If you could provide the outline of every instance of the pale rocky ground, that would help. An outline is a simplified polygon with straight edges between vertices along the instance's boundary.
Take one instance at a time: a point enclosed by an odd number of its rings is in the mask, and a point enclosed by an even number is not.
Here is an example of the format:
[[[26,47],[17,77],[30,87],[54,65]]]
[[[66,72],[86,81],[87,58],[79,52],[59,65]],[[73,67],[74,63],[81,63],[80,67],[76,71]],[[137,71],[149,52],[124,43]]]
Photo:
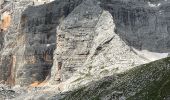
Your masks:
[[[0,90],[0,96],[2,92],[2,99],[12,98],[15,100],[24,100],[62,99],[61,92],[66,92],[64,97],[70,94],[65,91],[72,91],[82,86],[87,85],[92,82],[102,80],[104,77],[113,76],[113,82],[119,82],[119,75],[137,66],[157,60],[168,57],[170,48],[169,42],[170,38],[169,7],[170,4],[168,0],[157,0],[155,1],[143,0],[66,0],[16,0],[12,1],[0,2],[2,5],[0,26],[1,30],[0,47],[1,52],[0,59],[1,57],[0,72],[0,80],[3,84],[7,84],[13,86],[11,89],[7,88]],[[120,77],[120,81],[125,81],[122,79],[127,77]],[[101,99],[109,100],[105,96]],[[76,96],[74,100],[80,100]],[[118,85],[114,85],[110,87],[115,87]],[[128,82],[127,78],[124,83]],[[9,97],[5,95],[9,93]],[[86,98],[82,98],[82,100],[86,100]],[[135,77],[139,76],[135,74]]]

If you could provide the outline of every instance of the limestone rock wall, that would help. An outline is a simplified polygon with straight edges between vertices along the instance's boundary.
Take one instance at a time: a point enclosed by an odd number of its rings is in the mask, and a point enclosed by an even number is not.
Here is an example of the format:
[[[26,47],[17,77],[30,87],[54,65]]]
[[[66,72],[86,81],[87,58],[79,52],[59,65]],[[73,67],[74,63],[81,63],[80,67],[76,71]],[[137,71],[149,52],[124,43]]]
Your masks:
[[[15,0],[10,1],[6,1],[2,4],[0,14],[1,15],[0,26],[1,30],[0,45],[0,73],[3,73],[0,78],[3,82],[13,84],[28,85],[36,82],[40,83],[50,78],[51,76],[51,83],[56,83],[67,80],[71,78],[72,81],[76,79],[85,79],[91,77],[97,79],[114,73],[118,73],[129,69],[137,65],[150,62],[150,59],[135,52],[134,49],[141,50],[158,53],[169,53],[170,48],[169,43],[169,1],[163,0],[164,1],[158,0],[154,1],[150,0],[76,0]],[[160,59],[159,57],[155,59]],[[85,76],[89,77],[84,78]]]
[[[112,73],[122,72],[131,68],[138,65],[145,63],[149,61],[140,57],[134,53],[132,49],[120,38],[120,36],[115,33],[116,26],[114,23],[114,19],[109,11],[104,10],[99,4],[101,3],[96,0],[86,0],[71,12],[59,26],[57,29],[57,42],[55,54],[54,56],[55,62],[52,69],[52,81],[62,81],[71,80],[77,86],[82,83],[83,84],[87,84],[85,83],[92,80],[99,79]],[[81,80],[80,84],[76,82],[76,80]],[[87,81],[83,81],[82,80],[89,80]],[[74,86],[73,84],[70,85]]]
[[[1,24],[4,26],[0,40],[1,47],[0,56],[0,81],[8,84],[25,86],[32,84],[31,86],[37,85],[45,80],[45,82],[50,78],[48,82],[56,85],[42,88],[48,88],[44,90],[40,87],[40,92],[34,91],[28,95],[27,94],[28,99],[41,98],[49,98],[51,95],[54,100],[64,96],[53,95],[56,93],[73,90],[83,85],[87,85],[91,82],[101,79],[108,76],[112,75],[115,77],[108,78],[87,88],[85,91],[81,87],[79,91],[71,92],[66,99],[98,99],[114,99],[137,98],[132,96],[142,97],[147,99],[149,93],[153,94],[156,93],[154,97],[158,97],[156,92],[152,91],[153,87],[158,90],[162,89],[169,80],[165,80],[169,76],[167,71],[169,66],[169,58],[143,66],[132,69],[134,67],[146,63],[151,62],[151,56],[144,56],[152,53],[159,56],[155,58],[157,60],[168,55],[170,46],[169,45],[169,2],[168,0],[58,0],[48,3],[48,0],[16,0],[13,2],[9,2],[3,3],[1,14],[6,11],[10,11],[11,24]],[[159,86],[152,84],[156,78]],[[149,91],[143,91],[143,89],[149,88]],[[129,69],[128,73],[121,74]],[[21,96],[18,100],[23,99],[23,96]],[[44,93],[44,91],[49,91],[51,92]],[[148,52],[142,53],[143,50]],[[119,91],[111,91],[117,89]],[[145,96],[142,94],[148,94]]]
[[[13,8],[9,10],[12,12],[11,19],[12,20],[9,28],[4,33],[4,41],[3,45],[4,47],[1,54],[1,67],[0,65],[1,70],[0,71],[4,74],[0,75],[0,80],[1,80],[6,83],[11,84],[27,85],[31,84],[35,82],[39,82],[40,83],[50,77],[50,70],[53,63],[53,52],[55,48],[56,42],[56,28],[57,26],[63,18],[67,16],[81,1],[82,0],[74,1],[65,0],[52,2],[51,3],[38,6],[34,6],[34,2],[30,1],[25,1],[20,0],[22,1],[8,2],[13,4]]]
[[[56,49],[54,59],[55,59],[52,71],[52,80],[60,81],[64,81],[69,78],[76,72],[78,68],[82,67],[84,62],[85,62],[90,53],[90,49],[92,48],[94,36],[96,35],[94,31],[94,27],[96,26],[97,22],[99,19],[100,14],[102,13],[102,9],[100,9],[98,5],[94,5],[96,4],[96,2],[87,0],[89,1],[87,2],[83,2],[79,7],[75,8],[73,12],[58,26],[57,31],[57,42]]]
[[[75,85],[71,84],[73,86],[78,86],[81,84],[85,84],[95,79],[99,79],[110,74],[118,73],[123,72],[129,69],[141,64],[151,62],[150,58],[148,58],[135,52],[134,49],[140,50],[145,50],[150,52],[161,53],[169,53],[169,49],[168,42],[169,38],[168,27],[168,7],[169,1],[155,1],[141,0],[137,1],[129,0],[87,0],[72,11],[66,19],[61,23],[57,29],[57,44],[54,59],[55,59],[52,71],[52,80],[64,81],[68,79]],[[83,44],[79,48],[79,41],[86,39],[86,37],[82,33],[77,40],[77,36],[76,38],[78,32],[84,33],[85,32],[87,36],[92,38],[92,42],[88,40],[91,46],[87,46]],[[84,51],[89,50],[87,54],[83,52],[84,58],[80,61],[76,60],[79,50]],[[94,12],[96,14],[94,15],[88,12]],[[81,30],[79,30],[86,27],[86,30]],[[65,82],[70,86],[70,83]],[[155,58],[160,59],[161,57]],[[101,13],[96,13],[98,11]],[[90,11],[87,10],[90,9]]]
[[[80,1],[72,1],[66,0],[64,1],[58,1],[50,3],[46,5],[42,5],[38,7],[31,7],[27,9],[22,13],[21,20],[21,28],[22,32],[25,36],[26,42],[28,42],[23,45],[24,49],[24,53],[19,51],[23,51],[20,47],[17,54],[18,55],[23,55],[24,59],[22,60],[18,60],[18,64],[21,66],[17,66],[18,73],[16,75],[16,84],[31,84],[31,82],[35,82],[36,81],[41,82],[50,77],[50,73],[53,62],[53,52],[55,48],[56,42],[56,28],[60,21],[69,14]],[[37,12],[42,12],[40,11],[44,11],[44,13],[39,13]],[[28,76],[29,77],[31,78],[29,80]],[[19,82],[23,82],[24,83],[19,83]],[[22,59],[21,57],[18,58]],[[25,61],[25,63],[22,62]]]
[[[117,27],[116,32],[131,46],[137,49],[142,50],[147,50],[149,51],[162,53],[167,52],[168,54],[169,50],[169,4],[170,2],[167,0],[161,0],[163,1],[158,0],[154,1],[148,0],[139,0],[135,1],[131,0],[101,0],[101,7],[102,7],[107,10],[111,13],[115,21]]]
[[[1,6],[4,2],[4,0],[1,0],[0,3]]]

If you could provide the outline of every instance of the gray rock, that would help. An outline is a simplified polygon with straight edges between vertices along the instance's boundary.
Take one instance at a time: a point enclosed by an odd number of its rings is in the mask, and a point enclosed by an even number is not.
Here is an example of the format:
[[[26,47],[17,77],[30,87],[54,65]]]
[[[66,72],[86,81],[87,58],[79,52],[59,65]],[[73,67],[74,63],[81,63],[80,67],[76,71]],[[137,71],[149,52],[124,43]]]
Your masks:
[[[39,99],[47,99],[51,96],[60,91],[72,90],[83,85],[85,85],[92,81],[100,80],[104,77],[115,74],[119,74],[136,66],[156,60],[167,57],[170,49],[169,41],[169,1],[165,0],[119,0],[55,0],[51,3],[50,0],[13,0],[2,3],[1,4],[0,16],[1,14],[0,27],[1,31],[0,38],[0,81],[6,84],[10,84],[12,86],[18,85],[25,86],[33,85],[37,86],[41,83],[46,82],[58,86],[55,93],[49,92],[52,94],[41,93],[44,89],[34,88],[29,94],[25,93],[23,96],[29,95],[30,97],[24,99],[30,99],[34,98]],[[128,96],[122,90],[112,91],[107,95],[101,96],[101,98],[109,98],[114,95],[116,97],[121,95],[119,99],[124,99]],[[128,95],[132,95],[135,93],[130,91]],[[129,77],[125,83],[130,81]],[[118,77],[115,76],[114,82]],[[21,95],[18,100],[23,98]],[[57,99],[61,99],[60,95]],[[136,89],[142,88],[140,87]]]
[[[126,99],[135,100],[156,100],[154,99],[163,100],[169,100],[170,95],[169,88],[170,83],[169,80],[169,72],[170,68],[169,64],[170,58],[165,58],[167,59],[164,59],[147,64],[139,66],[130,70],[125,72],[125,73],[120,74],[118,80],[117,78],[116,80],[114,75],[107,77],[95,82],[92,82],[89,84],[74,90],[70,91],[66,93],[56,94],[56,96],[52,96],[50,100],[54,100],[57,98],[61,97],[62,94],[64,97],[58,100],[62,100],[110,100],[128,100]]]
[[[67,16],[81,1],[82,0],[74,1],[65,0],[59,1],[55,1],[48,4],[41,5],[37,6],[34,6],[34,2],[26,0],[22,1],[8,2],[13,5],[10,11],[12,14],[12,19],[11,24],[7,31],[4,31],[5,36],[3,37],[4,41],[3,43],[4,49],[2,49],[1,58],[1,63],[0,67],[2,74],[3,72],[2,77],[0,74],[0,80],[3,80],[9,84],[18,85],[16,84],[23,85],[29,85],[37,81],[40,83],[45,80],[49,75],[50,77],[50,69],[53,63],[53,52],[55,48],[56,40],[56,29],[57,25],[61,22],[63,18]],[[38,12],[43,12],[44,13],[40,13]]]

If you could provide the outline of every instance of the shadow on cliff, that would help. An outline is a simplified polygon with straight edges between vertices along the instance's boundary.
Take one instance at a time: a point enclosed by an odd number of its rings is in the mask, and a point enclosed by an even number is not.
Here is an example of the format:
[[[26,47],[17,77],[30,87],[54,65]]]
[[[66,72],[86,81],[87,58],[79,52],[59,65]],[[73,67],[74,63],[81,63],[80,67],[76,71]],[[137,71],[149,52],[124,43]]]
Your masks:
[[[115,32],[130,46],[136,49],[141,50],[145,50],[158,53],[169,53],[170,49],[170,24],[168,20],[169,18],[168,13],[170,10],[168,1],[165,2],[156,0],[157,1],[146,0],[136,1],[128,0],[130,1],[112,0],[99,0],[101,1],[100,6],[111,13],[114,19],[115,25],[116,23],[116,28]],[[152,3],[149,5],[150,1]],[[152,5],[157,5],[153,7]]]
[[[33,69],[30,70],[40,70],[34,72],[40,73],[40,78],[37,79],[40,80],[45,80],[45,78],[49,75],[53,62],[53,53],[56,47],[56,33],[56,28],[65,17],[72,12],[76,6],[80,4],[82,0],[74,0],[73,2],[70,0],[57,0],[50,3],[41,5],[39,6],[30,6],[22,13],[21,22],[21,30],[23,34],[24,32],[26,39],[26,44],[27,48],[25,52],[26,52],[26,55],[31,54],[36,57],[34,62],[24,67],[33,66],[33,65],[40,66]],[[153,9],[142,7],[138,7],[138,5],[129,3],[120,2],[116,0],[111,2],[111,0],[102,1],[100,6],[104,9],[109,11],[112,15],[114,19],[116,26],[116,30],[115,30],[124,41],[130,46],[140,50],[147,50],[149,51],[162,53],[163,52],[169,52],[170,46],[167,45],[169,45],[170,37],[167,31],[167,37],[162,36],[161,30],[159,30],[157,17],[156,13],[157,11]],[[153,13],[150,15],[149,11]],[[164,21],[166,20],[162,19],[160,20]]]
[[[32,78],[36,78],[36,81],[42,82],[43,81],[50,77],[50,71],[53,64],[53,53],[56,47],[56,35],[57,37],[56,29],[57,27],[64,18],[80,3],[81,3],[82,0],[73,0],[76,2],[73,2],[69,0],[57,0],[46,4],[35,6],[30,6],[24,10],[24,11],[21,16],[21,23],[20,21],[21,27],[21,32],[25,37],[26,46],[25,53],[24,55],[27,56],[31,55],[32,56],[31,59],[32,59],[31,63],[24,65],[22,69],[28,68],[30,69],[27,69],[30,74],[31,72],[31,76],[36,72],[36,75],[39,75]],[[30,77],[30,76],[27,76],[28,74],[22,74],[21,78],[22,77]],[[30,79],[26,79],[27,82]],[[31,83],[34,80],[30,80]],[[31,67],[34,66],[34,68]]]

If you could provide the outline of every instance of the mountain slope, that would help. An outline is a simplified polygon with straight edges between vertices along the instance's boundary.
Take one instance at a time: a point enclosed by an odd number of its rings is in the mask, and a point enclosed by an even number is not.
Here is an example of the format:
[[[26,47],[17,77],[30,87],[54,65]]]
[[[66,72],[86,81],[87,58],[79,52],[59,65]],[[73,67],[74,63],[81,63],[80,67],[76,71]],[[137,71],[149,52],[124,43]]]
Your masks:
[[[164,97],[168,99],[169,92],[168,88],[169,82],[169,58],[161,60],[148,64],[146,63],[167,57],[170,51],[170,5],[169,7],[170,1],[164,0],[98,0],[5,0],[4,2],[0,2],[1,6],[0,13],[1,16],[0,23],[0,83],[11,85],[12,90],[8,89],[1,89],[0,92],[6,98],[9,91],[9,99],[13,98],[12,94],[18,96],[21,91],[22,95],[15,100],[30,99],[49,99],[54,96],[54,99],[62,98],[62,96],[55,95],[61,92],[70,91],[73,92],[66,93],[65,99],[116,99],[161,99]],[[85,85],[87,87],[80,88],[80,87]],[[80,89],[73,91],[79,87]]]
[[[82,87],[67,94],[66,95],[62,100],[109,100],[113,99],[118,100],[169,100],[170,96],[170,58],[166,58],[158,61],[152,62],[148,64],[142,65],[132,69],[122,74],[118,75],[120,77],[116,79],[115,75],[107,77],[102,80],[96,82],[90,83],[90,85],[83,87]]]

